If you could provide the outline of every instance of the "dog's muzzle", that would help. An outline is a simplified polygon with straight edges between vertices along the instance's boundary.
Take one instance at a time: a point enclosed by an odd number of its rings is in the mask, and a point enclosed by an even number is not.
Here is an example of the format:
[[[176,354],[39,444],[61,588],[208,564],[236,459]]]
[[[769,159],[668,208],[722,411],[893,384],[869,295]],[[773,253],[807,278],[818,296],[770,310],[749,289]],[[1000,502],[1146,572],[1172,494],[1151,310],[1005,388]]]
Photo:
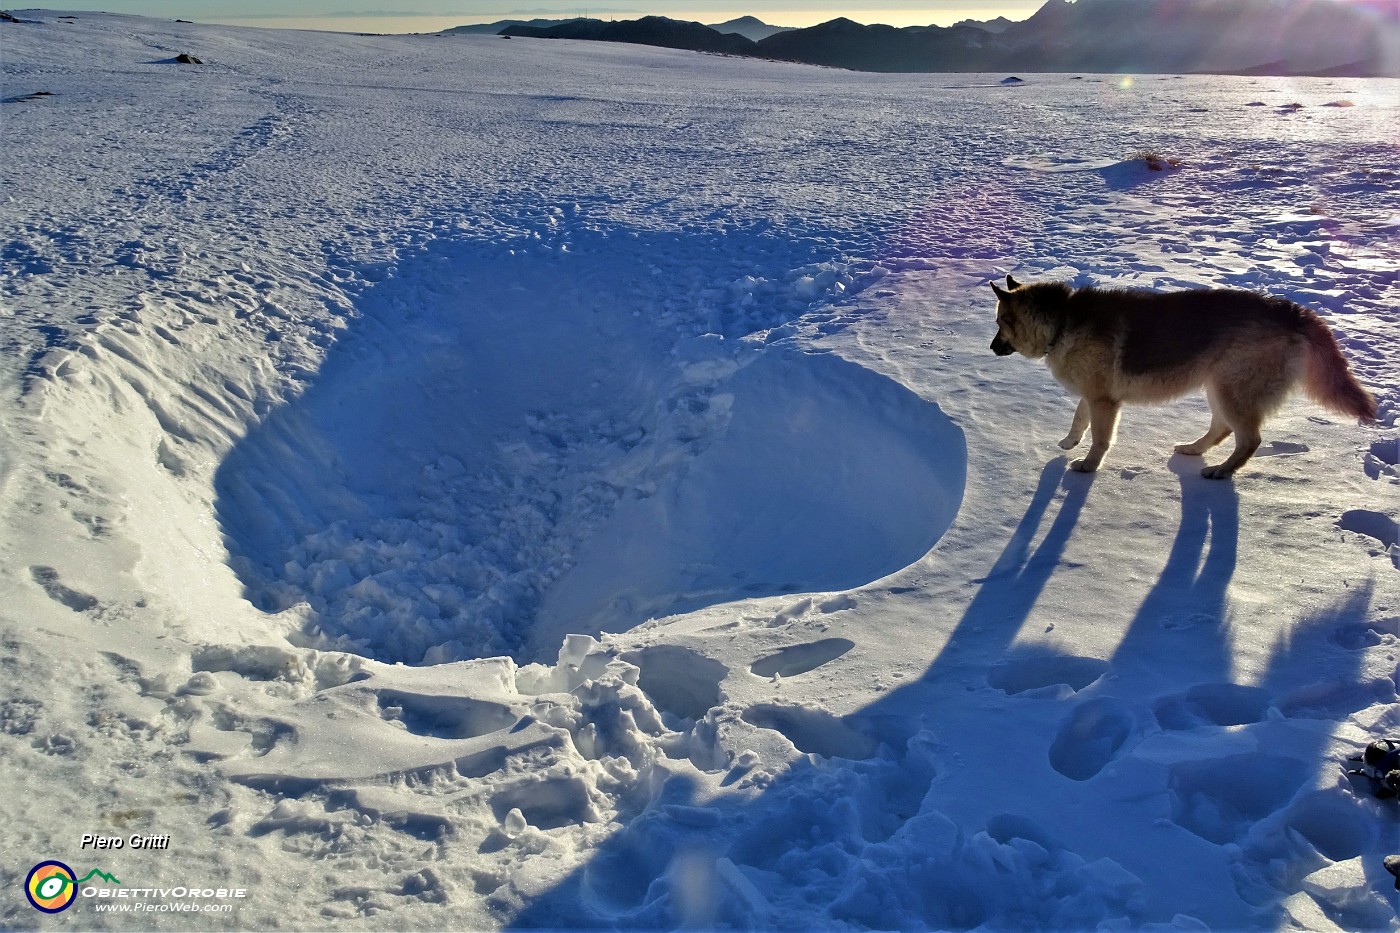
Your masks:
[[[1014,353],[1014,347],[1004,338],[998,333],[992,342],[990,347],[995,354],[999,356],[1005,356]]]

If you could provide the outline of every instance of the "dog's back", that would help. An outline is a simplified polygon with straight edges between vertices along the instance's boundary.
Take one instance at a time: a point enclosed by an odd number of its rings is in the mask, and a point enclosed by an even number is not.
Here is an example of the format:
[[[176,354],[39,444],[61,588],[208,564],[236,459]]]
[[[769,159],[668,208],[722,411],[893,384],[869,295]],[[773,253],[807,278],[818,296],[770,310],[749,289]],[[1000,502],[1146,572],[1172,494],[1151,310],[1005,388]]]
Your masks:
[[[1091,333],[1094,339],[1111,341],[1116,350],[1117,364],[1128,375],[1164,374],[1177,368],[1198,366],[1201,361],[1238,345],[1240,340],[1303,341],[1314,313],[1294,303],[1242,290],[1204,289],[1161,293],[1126,289],[1081,288],[1068,294],[1066,302],[1067,330]]]

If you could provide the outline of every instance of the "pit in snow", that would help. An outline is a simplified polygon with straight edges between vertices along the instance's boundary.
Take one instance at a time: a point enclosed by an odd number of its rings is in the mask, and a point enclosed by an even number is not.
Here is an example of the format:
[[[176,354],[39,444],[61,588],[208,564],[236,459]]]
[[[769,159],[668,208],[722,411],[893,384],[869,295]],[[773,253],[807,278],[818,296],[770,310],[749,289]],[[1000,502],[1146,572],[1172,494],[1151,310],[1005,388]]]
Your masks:
[[[778,308],[796,300],[774,282],[742,302],[733,268],[749,250],[733,242],[709,272],[720,288],[693,287],[656,274],[663,256],[707,259],[682,241],[598,236],[565,250],[437,246],[365,294],[350,332],[333,347],[308,391],[266,417],[228,456],[216,476],[218,516],[248,599],[268,613],[305,603],[304,641],[389,661],[427,663],[502,654],[525,661],[552,656],[566,632],[621,631],[651,616],[739,598],[797,591],[846,589],[879,578],[920,558],[949,526],[961,500],[966,457],[962,432],[934,405],[884,376],[832,355],[812,355],[704,333],[732,304],[751,310],[754,295]],[[791,289],[805,289],[811,276],[795,276]]]

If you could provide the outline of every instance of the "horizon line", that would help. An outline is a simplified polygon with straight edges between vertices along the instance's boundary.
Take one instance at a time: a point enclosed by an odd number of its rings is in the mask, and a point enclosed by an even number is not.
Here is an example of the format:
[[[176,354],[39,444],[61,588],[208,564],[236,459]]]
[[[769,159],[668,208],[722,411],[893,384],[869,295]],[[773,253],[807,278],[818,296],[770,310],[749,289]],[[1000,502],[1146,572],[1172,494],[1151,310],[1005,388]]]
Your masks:
[[[812,9],[766,10],[758,14],[731,8],[700,10],[666,10],[578,6],[564,9],[526,9],[438,14],[420,10],[388,14],[363,13],[259,14],[242,12],[201,17],[193,21],[206,24],[270,29],[387,34],[434,34],[460,26],[483,25],[510,19],[632,19],[653,16],[708,25],[718,24],[749,16],[767,25],[783,28],[806,28],[843,18],[865,25],[884,25],[901,28],[913,26],[949,26],[965,21],[986,22],[1002,18],[1021,21],[1005,11],[991,15],[967,15],[979,12],[969,6],[946,11],[930,20],[937,11],[923,7],[908,9],[899,7],[867,9]],[[1024,18],[1028,18],[1036,12],[1032,8]]]

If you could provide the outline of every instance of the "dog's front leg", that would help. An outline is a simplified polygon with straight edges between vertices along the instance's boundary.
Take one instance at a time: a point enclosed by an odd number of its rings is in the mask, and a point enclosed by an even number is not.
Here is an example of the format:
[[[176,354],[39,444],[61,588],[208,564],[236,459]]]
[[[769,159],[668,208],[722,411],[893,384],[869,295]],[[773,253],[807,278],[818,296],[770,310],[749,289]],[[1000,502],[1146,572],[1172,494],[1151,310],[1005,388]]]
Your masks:
[[[1088,400],[1091,437],[1091,442],[1087,457],[1071,462],[1070,468],[1080,472],[1093,472],[1097,470],[1113,442],[1121,405],[1116,400],[1101,398]]]
[[[1077,405],[1068,434],[1058,444],[1062,449],[1069,450],[1079,445],[1090,422],[1090,408],[1086,399],[1081,398]]]

